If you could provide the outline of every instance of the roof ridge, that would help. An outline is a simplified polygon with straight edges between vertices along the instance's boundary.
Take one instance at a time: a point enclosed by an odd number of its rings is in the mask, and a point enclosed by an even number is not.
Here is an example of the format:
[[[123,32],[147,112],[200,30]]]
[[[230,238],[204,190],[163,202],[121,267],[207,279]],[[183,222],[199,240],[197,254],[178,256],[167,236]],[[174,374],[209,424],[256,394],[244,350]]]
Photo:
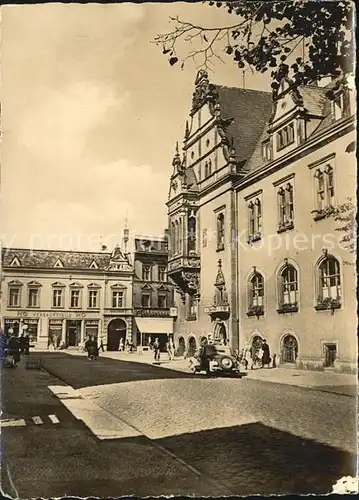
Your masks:
[[[247,88],[229,86],[217,84],[212,84],[216,87],[219,87],[223,89],[240,90],[246,92],[252,92],[264,94],[269,95],[273,94],[272,93],[268,91],[253,89],[245,89]]]
[[[39,252],[51,252],[55,253],[55,252],[76,253],[88,254],[107,255],[111,255],[111,252],[90,251],[76,250],[72,250],[50,249],[40,249],[20,248],[6,247],[2,247],[3,251],[7,250],[16,251]]]

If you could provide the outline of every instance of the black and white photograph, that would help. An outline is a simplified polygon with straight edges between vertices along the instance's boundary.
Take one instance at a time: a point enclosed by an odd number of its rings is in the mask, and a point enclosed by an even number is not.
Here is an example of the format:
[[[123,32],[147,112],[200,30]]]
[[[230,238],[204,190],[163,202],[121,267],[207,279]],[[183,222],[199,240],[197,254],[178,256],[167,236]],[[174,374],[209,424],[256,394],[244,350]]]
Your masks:
[[[358,426],[357,211],[355,2],[350,0],[238,1],[224,2],[9,2],[1,6],[0,243],[0,337],[1,411],[0,422],[1,494],[8,499],[54,498],[237,497],[260,496],[358,494]]]

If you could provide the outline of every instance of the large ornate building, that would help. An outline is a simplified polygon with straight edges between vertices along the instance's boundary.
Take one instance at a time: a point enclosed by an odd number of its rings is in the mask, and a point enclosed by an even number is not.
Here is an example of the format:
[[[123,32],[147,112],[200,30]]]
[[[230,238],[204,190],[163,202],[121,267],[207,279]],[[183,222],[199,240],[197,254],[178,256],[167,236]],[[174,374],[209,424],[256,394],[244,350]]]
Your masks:
[[[182,153],[176,147],[167,205],[171,239],[168,274],[175,286],[178,309],[175,337],[182,349],[194,350],[203,337],[212,334],[216,340],[229,343],[235,350],[259,338],[266,338],[278,364],[314,369],[333,368],[342,371],[356,370],[356,318],[355,275],[350,253],[340,244],[341,235],[332,216],[335,207],[345,202],[347,197],[355,198],[356,173],[353,146],[355,139],[355,91],[340,79],[294,89],[291,80],[284,80],[276,97],[266,92],[221,86],[210,83],[206,72],[200,71],[197,76],[190,114],[186,127]]]

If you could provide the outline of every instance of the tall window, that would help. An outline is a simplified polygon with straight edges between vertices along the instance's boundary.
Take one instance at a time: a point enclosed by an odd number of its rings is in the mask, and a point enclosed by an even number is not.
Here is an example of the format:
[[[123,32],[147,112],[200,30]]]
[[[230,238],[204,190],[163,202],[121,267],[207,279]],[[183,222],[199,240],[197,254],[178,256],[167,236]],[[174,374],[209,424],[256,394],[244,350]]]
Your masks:
[[[188,251],[191,252],[191,251],[195,252],[196,250],[196,216],[193,210],[192,210],[188,218]]]
[[[151,266],[147,265],[144,265],[142,269],[142,279],[145,281],[151,281]]]
[[[158,278],[160,282],[165,282],[167,281],[166,274],[166,267],[161,267],[161,265],[158,269]]]
[[[115,308],[121,308],[123,307],[124,299],[124,292],[122,291],[113,291],[112,296],[112,307]]]
[[[28,291],[28,307],[38,307],[39,303],[38,296],[39,298],[39,289],[37,288],[29,288]]]
[[[21,295],[21,287],[9,287],[9,299],[8,303],[9,307],[20,307],[21,303],[21,299],[20,301]]]
[[[98,290],[89,290],[88,301],[88,307],[91,308],[98,308]]]
[[[277,132],[277,149],[278,151],[285,148],[286,147],[293,143],[294,143],[295,138],[294,131],[294,125],[295,124],[291,123]]]
[[[149,308],[151,306],[150,301],[150,294],[148,293],[142,293],[141,300],[142,307],[147,308]]]
[[[298,143],[301,144],[304,142],[306,137],[305,122],[303,118],[299,118],[297,121],[297,131]]]
[[[350,92],[348,88],[344,87],[341,92],[337,94],[332,102],[332,113],[335,120],[346,117],[349,117],[351,112],[350,107],[350,99],[349,92]]]
[[[264,282],[263,277],[260,273],[256,272],[250,280],[249,287],[249,304],[250,308],[259,307],[263,307],[264,291]]]
[[[280,285],[279,304],[280,308],[287,308],[290,306],[297,307],[298,301],[298,283],[297,270],[291,265],[286,265],[282,271],[280,277]]]
[[[294,202],[293,187],[289,182],[286,187],[281,187],[278,192],[278,201],[279,223],[279,230],[288,229],[293,228],[294,222]]]
[[[224,220],[224,215],[225,214],[221,213],[217,215],[217,250],[222,250],[224,249],[225,235]]]
[[[197,318],[197,301],[193,295],[189,293],[188,298],[188,319],[191,320],[196,320]]]
[[[262,143],[262,159],[265,161],[270,161],[272,158],[272,145],[270,141],[268,140],[267,140]]]
[[[173,256],[176,252],[176,234],[175,225],[173,221],[171,224],[171,253]]]
[[[63,289],[54,289],[53,292],[53,307],[63,307]]]
[[[255,200],[250,202],[248,206],[249,220],[249,238],[252,242],[257,236],[259,240],[262,226],[262,211],[261,202],[259,198]]]
[[[166,308],[167,306],[167,300],[166,294],[162,293],[159,293],[158,296],[158,307],[161,308]]]
[[[315,174],[316,190],[316,209],[319,213],[327,208],[333,207],[335,203],[335,194],[334,171],[332,165],[328,165],[324,168],[317,169]]]
[[[78,289],[73,289],[72,291],[71,289],[70,302],[70,307],[73,308],[79,308],[80,306],[80,290]]]
[[[340,266],[338,260],[333,256],[329,256],[320,264],[319,269],[320,280],[319,295],[319,300],[331,299],[336,300],[340,300],[341,293]]]

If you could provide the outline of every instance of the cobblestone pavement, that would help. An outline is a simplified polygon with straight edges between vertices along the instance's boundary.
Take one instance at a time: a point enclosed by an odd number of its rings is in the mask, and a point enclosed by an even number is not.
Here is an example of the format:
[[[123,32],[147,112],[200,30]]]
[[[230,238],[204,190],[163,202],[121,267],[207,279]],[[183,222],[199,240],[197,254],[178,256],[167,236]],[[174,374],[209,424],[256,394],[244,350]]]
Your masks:
[[[44,362],[49,369],[94,402],[138,429],[152,440],[169,450],[203,473],[214,478],[238,495],[282,493],[328,493],[337,479],[345,475],[355,475],[356,435],[356,415],[355,400],[344,396],[313,391],[302,388],[248,379],[210,378],[195,376],[138,363],[101,359],[92,364],[82,357],[68,356],[59,353],[50,355]]]

